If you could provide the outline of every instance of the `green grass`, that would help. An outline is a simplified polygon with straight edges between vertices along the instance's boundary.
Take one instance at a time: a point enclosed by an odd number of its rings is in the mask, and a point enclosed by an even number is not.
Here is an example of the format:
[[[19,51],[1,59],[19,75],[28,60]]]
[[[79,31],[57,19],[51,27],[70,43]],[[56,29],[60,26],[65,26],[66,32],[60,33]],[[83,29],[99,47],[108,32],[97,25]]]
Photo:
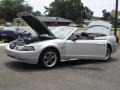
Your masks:
[[[120,31],[120,28],[117,28],[117,31]],[[114,28],[112,28],[112,31],[114,31]]]
[[[0,24],[0,26],[4,26],[4,24]]]

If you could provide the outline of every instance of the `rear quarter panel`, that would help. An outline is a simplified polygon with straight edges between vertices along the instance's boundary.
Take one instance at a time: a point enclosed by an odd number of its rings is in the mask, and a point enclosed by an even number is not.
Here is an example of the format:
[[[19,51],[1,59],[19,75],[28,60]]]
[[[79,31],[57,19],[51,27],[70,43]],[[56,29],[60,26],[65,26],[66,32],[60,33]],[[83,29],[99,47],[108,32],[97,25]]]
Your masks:
[[[116,52],[117,50],[118,45],[116,41],[116,37],[114,36],[106,36],[102,37],[97,37],[94,39],[102,39],[107,40],[107,43],[110,44],[110,45],[112,49],[112,53]]]

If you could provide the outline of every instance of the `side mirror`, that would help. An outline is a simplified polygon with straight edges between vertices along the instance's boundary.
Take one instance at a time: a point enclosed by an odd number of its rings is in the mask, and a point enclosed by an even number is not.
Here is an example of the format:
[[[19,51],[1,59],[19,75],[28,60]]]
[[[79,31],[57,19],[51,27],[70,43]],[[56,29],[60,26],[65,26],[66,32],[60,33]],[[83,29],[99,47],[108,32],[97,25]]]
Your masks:
[[[70,40],[75,41],[77,40],[77,37],[74,35],[73,34],[70,38]]]
[[[26,32],[28,31],[23,31]]]

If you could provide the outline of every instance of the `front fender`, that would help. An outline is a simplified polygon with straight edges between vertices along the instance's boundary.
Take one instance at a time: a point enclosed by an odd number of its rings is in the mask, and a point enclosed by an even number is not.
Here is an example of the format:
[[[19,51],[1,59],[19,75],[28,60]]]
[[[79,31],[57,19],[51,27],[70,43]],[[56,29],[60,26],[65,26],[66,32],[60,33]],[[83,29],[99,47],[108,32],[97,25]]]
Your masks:
[[[58,50],[61,57],[62,59],[62,57],[65,53],[65,49],[64,51],[65,45],[65,40],[61,40],[57,39],[56,40],[52,40],[48,41],[39,42],[31,44],[28,45],[32,46],[31,45],[35,47],[35,50],[39,52],[38,54],[40,55],[45,49],[53,47],[51,48],[54,48]]]

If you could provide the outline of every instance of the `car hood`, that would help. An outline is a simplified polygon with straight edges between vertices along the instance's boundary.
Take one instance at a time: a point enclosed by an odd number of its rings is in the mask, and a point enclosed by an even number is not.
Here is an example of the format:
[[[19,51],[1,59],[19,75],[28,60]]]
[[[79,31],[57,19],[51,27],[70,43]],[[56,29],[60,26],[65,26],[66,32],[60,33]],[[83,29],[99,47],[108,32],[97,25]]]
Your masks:
[[[55,38],[56,38],[53,33],[49,30],[45,24],[39,20],[34,16],[28,13],[24,12],[20,13],[18,13],[18,17],[22,18],[32,29],[36,32],[38,36],[43,35],[41,34],[46,34],[51,36]]]
[[[112,25],[108,22],[104,21],[94,21],[89,24],[87,32],[90,33],[98,33],[108,35],[110,35]]]

